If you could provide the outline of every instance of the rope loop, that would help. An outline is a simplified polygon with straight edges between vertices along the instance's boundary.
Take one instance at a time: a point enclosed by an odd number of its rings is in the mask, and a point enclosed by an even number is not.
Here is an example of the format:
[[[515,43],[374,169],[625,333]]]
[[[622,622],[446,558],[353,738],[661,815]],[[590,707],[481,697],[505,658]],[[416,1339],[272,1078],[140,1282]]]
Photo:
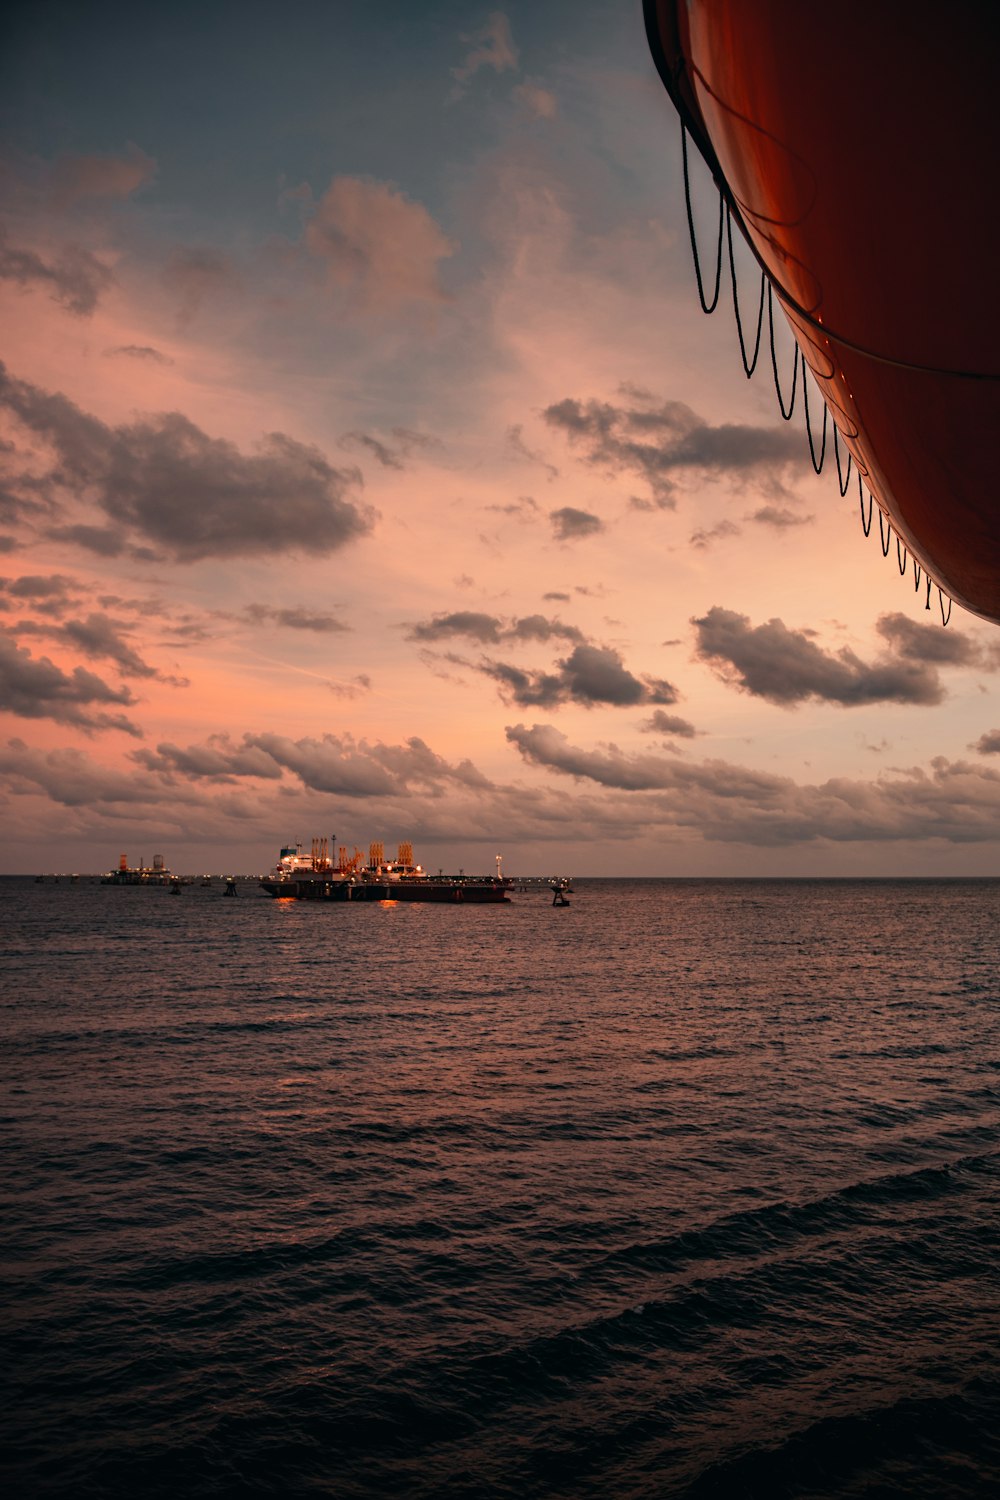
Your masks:
[[[853,458],[850,449],[847,450],[847,463],[846,470],[843,469],[841,461],[838,429],[835,422],[833,428],[834,451],[835,455],[840,493],[842,497],[846,495],[850,479]]]
[[[897,560],[900,576],[905,576],[908,559],[908,551],[897,534],[896,542]]]
[[[938,596],[942,622],[942,626],[947,626],[950,620],[953,606],[953,601],[951,597],[944,594],[939,585],[938,588]],[[944,605],[945,598],[947,598],[947,615],[945,614]]]
[[[787,410],[785,409],[778,372],[774,332],[773,299],[772,284],[768,280],[767,291],[770,343],[772,368],[779,409],[784,420],[789,421],[794,411],[800,357],[798,343],[794,343],[792,384],[790,398]]]
[[[803,359],[803,374],[802,389],[805,425],[812,464],[815,473],[819,475],[822,471],[826,452],[829,411],[824,399],[823,405],[823,415],[822,438],[818,460],[817,458],[810,420],[808,398],[808,381],[805,370],[805,363]]]
[[[925,573],[926,583],[926,598],[925,609],[929,611],[931,607],[930,600],[933,581],[930,576],[931,575]]]
[[[873,503],[871,495],[869,491],[868,501],[867,522],[865,516],[864,497],[860,473],[857,477],[858,483],[859,506],[860,506],[863,531],[866,538],[870,535],[873,516],[872,511]]]
[[[921,569],[915,556],[913,557],[914,583],[915,592],[919,590],[921,574]]]
[[[888,556],[889,548],[893,537],[892,526],[879,506],[879,517],[880,539],[883,557]]]
[[[760,276],[760,289],[756,332],[752,358],[748,360],[746,343],[740,309],[738,287],[733,246],[732,217],[727,203],[726,208],[726,227],[730,273],[734,310],[743,367],[747,378],[751,378],[757,366],[760,350],[762,330],[766,278],[763,269]]]
[[[686,127],[682,120],[682,150],[684,183],[687,217],[699,298],[704,313],[711,314],[717,307],[721,286],[724,200],[720,191],[719,198],[719,218],[715,276],[715,287],[711,302],[706,301],[692,205],[691,190]]]

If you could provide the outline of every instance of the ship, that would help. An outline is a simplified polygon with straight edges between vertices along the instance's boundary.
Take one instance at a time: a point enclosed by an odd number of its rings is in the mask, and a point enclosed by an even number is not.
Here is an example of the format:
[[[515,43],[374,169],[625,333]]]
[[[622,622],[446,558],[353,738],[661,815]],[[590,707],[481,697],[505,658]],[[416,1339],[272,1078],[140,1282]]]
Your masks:
[[[162,854],[154,855],[152,866],[145,866],[141,858],[138,866],[132,868],[128,865],[126,853],[121,853],[118,868],[101,876],[101,883],[115,885],[137,885],[172,886],[177,880],[166,866]]]
[[[281,899],[336,901],[429,902],[455,904],[497,904],[507,902],[511,880],[501,874],[501,858],[498,854],[496,876],[432,875],[414,861],[411,843],[399,844],[396,859],[386,859],[382,842],[372,842],[366,858],[356,847],[351,855],[345,846],[340,846],[334,859],[335,840],[320,839],[313,839],[308,856],[299,844],[282,847],[276,866],[259,882],[268,895]]]

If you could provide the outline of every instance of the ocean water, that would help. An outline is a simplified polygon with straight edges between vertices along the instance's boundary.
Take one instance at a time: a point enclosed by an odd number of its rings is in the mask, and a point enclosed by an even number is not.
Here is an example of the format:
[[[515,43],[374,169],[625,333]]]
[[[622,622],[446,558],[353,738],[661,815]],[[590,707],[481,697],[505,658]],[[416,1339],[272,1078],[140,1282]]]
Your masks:
[[[1000,881],[582,881],[564,910],[536,892],[495,908],[293,904],[190,887],[178,899],[163,890],[0,881],[0,1148],[3,1154],[0,1464],[9,1494],[66,1496],[597,1497],[992,1497],[1000,1493]]]

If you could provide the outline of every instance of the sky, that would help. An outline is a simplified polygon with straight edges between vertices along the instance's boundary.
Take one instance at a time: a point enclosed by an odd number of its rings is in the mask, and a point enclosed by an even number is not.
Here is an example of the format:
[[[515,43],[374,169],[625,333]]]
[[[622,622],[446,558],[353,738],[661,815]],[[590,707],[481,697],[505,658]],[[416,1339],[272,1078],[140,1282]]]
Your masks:
[[[1000,858],[1000,635],[956,606],[948,626],[860,523],[856,493],[812,468],[800,409],[783,422],[769,367],[744,377],[729,294],[710,319],[699,309],[685,219],[678,122],[648,55],[638,0],[511,3],[176,3],[168,6],[38,0],[9,9],[0,44],[0,872],[99,871],[161,853],[175,871],[265,871],[283,844],[325,836],[349,847],[410,840],[425,867],[538,875],[994,875]],[[711,241],[712,192],[703,171],[694,186],[699,229]],[[746,257],[739,278],[749,304],[757,286]]]

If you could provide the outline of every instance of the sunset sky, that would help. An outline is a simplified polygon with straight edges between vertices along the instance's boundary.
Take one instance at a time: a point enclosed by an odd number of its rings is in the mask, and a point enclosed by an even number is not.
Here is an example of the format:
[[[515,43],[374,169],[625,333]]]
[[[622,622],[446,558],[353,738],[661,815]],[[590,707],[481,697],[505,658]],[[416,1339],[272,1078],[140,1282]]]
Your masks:
[[[648,55],[639,3],[474,3],[108,4],[37,1],[3,22],[0,271],[0,809],[3,871],[99,870],[161,852],[174,870],[264,870],[282,843],[333,834],[348,846],[411,839],[426,866],[541,874],[993,874],[1000,868],[1000,634],[956,607],[947,628],[860,525],[856,491],[841,499],[835,469],[813,474],[800,413],[782,423],[769,368],[745,380],[729,299],[711,319],[699,310],[685,223],[678,122]]]

